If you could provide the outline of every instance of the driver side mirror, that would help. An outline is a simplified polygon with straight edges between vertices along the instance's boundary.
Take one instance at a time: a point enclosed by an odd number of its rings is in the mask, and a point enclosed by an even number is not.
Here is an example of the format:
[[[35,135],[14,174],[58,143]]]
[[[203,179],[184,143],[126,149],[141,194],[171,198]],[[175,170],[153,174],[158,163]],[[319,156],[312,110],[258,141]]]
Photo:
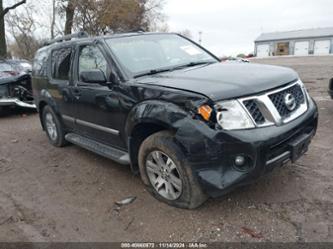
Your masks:
[[[92,83],[104,85],[107,83],[107,80],[105,75],[104,72],[98,69],[93,69],[95,70],[90,70],[82,71],[79,76],[81,81],[85,83]]]

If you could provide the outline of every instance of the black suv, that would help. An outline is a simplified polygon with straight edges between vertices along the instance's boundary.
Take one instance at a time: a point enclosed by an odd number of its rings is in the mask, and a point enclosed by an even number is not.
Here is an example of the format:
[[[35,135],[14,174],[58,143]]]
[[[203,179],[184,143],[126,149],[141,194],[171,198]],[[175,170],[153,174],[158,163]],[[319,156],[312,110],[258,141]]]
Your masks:
[[[307,151],[310,142],[316,131],[318,116],[316,104],[310,97],[298,75],[292,69],[248,63],[220,63],[218,58],[194,42],[178,34],[138,32],[91,38],[82,33],[57,39],[39,50],[36,55],[33,67],[33,86],[35,102],[39,112],[42,126],[54,146],[64,146],[67,141],[131,167],[132,173],[139,173],[148,190],[158,199],[174,206],[185,208],[196,208],[209,197],[218,197],[237,187],[251,182],[275,168],[296,160]]]

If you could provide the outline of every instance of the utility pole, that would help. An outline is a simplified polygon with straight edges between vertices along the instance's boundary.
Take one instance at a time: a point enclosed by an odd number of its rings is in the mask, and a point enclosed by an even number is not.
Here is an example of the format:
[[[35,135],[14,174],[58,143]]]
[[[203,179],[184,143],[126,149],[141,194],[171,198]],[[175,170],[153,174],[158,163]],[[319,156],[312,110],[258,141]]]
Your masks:
[[[202,36],[203,32],[201,31],[199,31],[199,44],[202,45]]]

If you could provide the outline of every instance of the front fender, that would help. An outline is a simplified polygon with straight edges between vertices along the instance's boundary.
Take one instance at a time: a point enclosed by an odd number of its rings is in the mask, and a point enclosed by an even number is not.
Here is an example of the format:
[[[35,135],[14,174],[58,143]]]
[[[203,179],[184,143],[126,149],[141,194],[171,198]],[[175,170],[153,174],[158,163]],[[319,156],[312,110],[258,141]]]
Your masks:
[[[134,128],[138,125],[143,123],[147,123],[159,125],[164,127],[167,129],[176,130],[181,126],[181,121],[187,118],[191,118],[191,114],[180,107],[170,102],[153,100],[148,100],[150,101],[145,101],[138,104],[131,110],[128,116],[126,121],[125,132],[127,137],[130,137]]]

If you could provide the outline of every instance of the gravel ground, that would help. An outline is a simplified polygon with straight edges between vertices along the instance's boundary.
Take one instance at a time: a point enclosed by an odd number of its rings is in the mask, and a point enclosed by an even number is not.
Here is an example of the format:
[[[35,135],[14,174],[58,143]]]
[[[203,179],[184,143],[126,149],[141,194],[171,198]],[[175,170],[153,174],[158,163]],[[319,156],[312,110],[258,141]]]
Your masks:
[[[252,185],[241,188],[219,200],[210,200],[199,209],[190,211],[173,208],[157,201],[145,191],[139,177],[133,176],[128,168],[120,165],[75,146],[69,146],[60,149],[51,146],[41,129],[37,113],[7,113],[0,118],[0,214],[0,241],[163,241],[277,241],[281,242],[306,241],[333,241],[333,172],[332,168],[333,154],[332,143],[333,101],[328,98],[327,91],[328,79],[333,76],[333,57],[308,57],[304,58],[286,58],[258,60],[255,62],[288,66],[297,70],[318,104],[320,111],[320,122],[318,132],[307,154],[296,164],[290,164],[276,171]],[[114,202],[130,196],[138,197],[133,203],[117,209]]]

